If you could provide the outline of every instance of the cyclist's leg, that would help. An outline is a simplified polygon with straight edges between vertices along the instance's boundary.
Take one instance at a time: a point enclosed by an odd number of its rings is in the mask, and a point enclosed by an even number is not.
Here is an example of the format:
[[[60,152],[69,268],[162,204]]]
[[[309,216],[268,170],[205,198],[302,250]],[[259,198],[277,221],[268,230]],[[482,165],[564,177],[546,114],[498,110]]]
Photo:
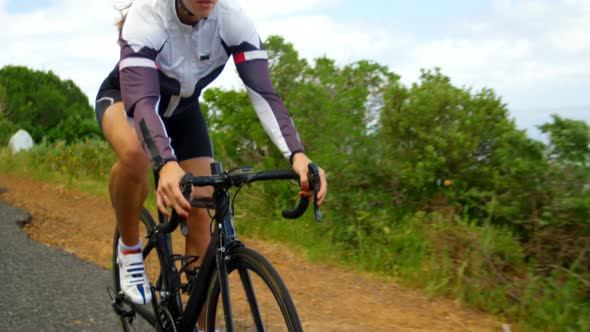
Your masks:
[[[140,145],[133,126],[127,117],[118,88],[110,84],[113,74],[110,74],[101,87],[97,100],[95,110],[98,122],[105,137],[118,158],[112,168],[109,180],[109,192],[117,223],[117,229],[120,236],[114,249],[115,263],[119,265],[115,272],[116,288],[121,290],[131,301],[137,304],[145,304],[151,301],[151,292],[145,271],[139,239],[139,221],[143,203],[149,192],[149,178],[147,172],[149,162]]]
[[[187,110],[180,114],[164,119],[165,126],[171,140],[171,144],[179,161],[179,164],[185,172],[190,172],[194,175],[199,176],[211,175],[210,165],[213,160],[213,155],[212,146],[207,127],[206,122],[197,104],[195,104],[195,108]],[[210,235],[209,224],[210,220],[207,210],[202,208],[193,208],[189,214],[189,219],[187,224],[189,232],[186,241],[186,255],[202,256],[205,252],[210,240]],[[212,193],[212,188],[208,187],[195,187],[193,190],[193,197],[202,196],[207,197],[211,197]]]
[[[211,175],[210,164],[214,161],[211,141],[208,132],[205,120],[197,105],[194,109],[163,120],[171,140],[172,145],[181,166],[185,172],[190,172],[195,175],[200,176]],[[187,224],[188,230],[188,234],[186,238],[185,253],[190,256],[200,256],[199,260],[192,265],[189,269],[200,265],[202,258],[205,253],[211,238],[210,231],[210,218],[206,209],[202,208],[193,208],[190,212]],[[194,187],[192,194],[193,197],[212,197],[212,188],[208,187]],[[202,327],[204,323],[204,315],[201,315],[200,324]]]
[[[109,191],[119,230],[123,243],[128,246],[134,246],[139,242],[138,223],[143,204],[149,193],[149,178],[148,173],[149,161],[139,142],[134,128],[128,119],[122,102],[116,102],[106,109],[102,117],[102,127],[104,135],[117,156],[117,160],[111,170],[109,181]]]
[[[97,122],[107,140],[117,156],[117,160],[112,168],[109,180],[109,192],[117,223],[117,227],[121,234],[121,241],[128,246],[133,246],[137,244],[139,239],[138,230],[138,222],[143,203],[149,192],[149,178],[147,172],[149,165],[148,159],[141,147],[133,126],[132,122],[128,120],[122,101],[119,80],[118,69],[116,65],[100,86],[96,101],[95,110]]]
[[[185,254],[188,256],[199,256],[199,260],[193,263],[190,269],[200,266],[203,257],[211,240],[210,223],[211,219],[207,210],[203,208],[192,208],[187,222],[188,232],[185,245]],[[186,171],[198,176],[204,176],[211,175],[210,164],[215,160],[210,157],[201,157],[185,160],[180,162],[180,166]],[[193,187],[192,197],[211,197],[213,192],[212,187]],[[199,317],[199,324],[202,328],[205,323],[204,310]]]
[[[210,229],[210,218],[207,210],[203,208],[193,208],[190,212],[187,224],[188,228],[188,233],[186,241],[186,254],[193,256],[200,256],[200,260],[195,263],[198,267],[206,250],[211,238]],[[213,158],[207,157],[194,158],[180,162],[180,166],[186,171],[198,176],[202,176],[211,175],[210,169],[210,165],[213,161]],[[212,187],[194,187],[192,193],[193,197],[212,197]]]

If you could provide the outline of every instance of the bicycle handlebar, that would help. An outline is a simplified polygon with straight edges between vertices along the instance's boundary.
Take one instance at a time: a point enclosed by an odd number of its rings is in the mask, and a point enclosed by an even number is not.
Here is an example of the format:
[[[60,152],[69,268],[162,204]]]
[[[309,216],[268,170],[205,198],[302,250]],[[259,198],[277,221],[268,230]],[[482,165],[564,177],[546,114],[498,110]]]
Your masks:
[[[181,180],[180,185],[181,190],[188,201],[193,186],[212,186],[215,188],[225,188],[236,187],[257,181],[278,180],[298,180],[300,176],[291,170],[277,170],[252,172],[252,168],[238,168],[238,169],[227,171],[220,175],[204,176],[195,177],[190,173],[186,173]],[[321,215],[319,207],[317,205],[317,195],[321,186],[320,184],[319,167],[311,162],[308,167],[308,174],[310,186],[314,192],[314,205],[315,217],[318,222],[321,221]],[[282,211],[282,217],[289,219],[296,219],[303,215],[309,206],[310,200],[306,197],[301,197],[297,206],[293,209],[286,209]],[[171,232],[178,226],[179,217],[173,209],[170,222],[161,224],[157,227],[160,231]]]

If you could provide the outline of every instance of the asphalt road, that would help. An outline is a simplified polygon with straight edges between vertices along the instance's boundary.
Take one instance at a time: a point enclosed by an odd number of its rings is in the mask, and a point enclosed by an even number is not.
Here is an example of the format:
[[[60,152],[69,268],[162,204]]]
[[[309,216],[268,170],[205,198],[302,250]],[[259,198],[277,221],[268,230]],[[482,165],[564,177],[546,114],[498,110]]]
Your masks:
[[[0,283],[3,287],[0,293],[0,331],[120,331],[116,316],[112,310],[106,288],[111,285],[111,273],[97,266],[82,260],[69,253],[31,241],[18,225],[30,220],[28,214],[0,202],[0,265],[2,269],[0,276]]]

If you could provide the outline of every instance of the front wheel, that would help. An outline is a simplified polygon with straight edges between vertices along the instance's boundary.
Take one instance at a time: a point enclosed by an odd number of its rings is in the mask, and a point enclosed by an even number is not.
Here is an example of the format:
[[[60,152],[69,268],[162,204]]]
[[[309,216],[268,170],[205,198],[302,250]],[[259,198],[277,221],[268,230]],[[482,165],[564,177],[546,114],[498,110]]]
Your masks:
[[[233,249],[230,253],[230,259],[226,263],[229,281],[232,312],[230,314],[233,319],[233,328],[237,331],[302,331],[301,324],[294,304],[281,278],[272,266],[263,256],[248,248],[239,247]],[[213,276],[209,289],[205,315],[206,319],[206,331],[210,332],[219,331],[230,331],[225,325],[225,318],[220,293],[219,276],[217,270]]]

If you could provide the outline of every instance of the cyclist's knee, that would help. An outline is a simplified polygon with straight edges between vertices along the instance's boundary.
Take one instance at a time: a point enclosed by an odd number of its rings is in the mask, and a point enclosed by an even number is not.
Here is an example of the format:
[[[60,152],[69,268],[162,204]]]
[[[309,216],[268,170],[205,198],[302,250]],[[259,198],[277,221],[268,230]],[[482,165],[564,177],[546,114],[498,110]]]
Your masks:
[[[127,168],[141,170],[146,170],[149,166],[149,160],[144,151],[139,145],[126,149],[118,158],[120,162],[124,164]]]
[[[213,194],[213,188],[211,187],[193,187],[192,193],[192,197],[195,198],[212,198]]]
[[[119,155],[117,162],[124,172],[129,177],[137,182],[142,182],[147,181],[148,177],[148,173],[147,171],[150,165],[147,157],[142,149],[139,147],[135,149],[129,149],[123,153]]]
[[[149,161],[147,156],[141,146],[132,123],[130,123],[123,106],[123,103],[119,102],[112,105],[104,112],[102,123],[105,136],[117,156],[118,163],[130,175],[144,173],[149,166]]]
[[[208,225],[210,221],[210,213],[207,209],[200,205],[196,205],[191,211],[189,220],[193,223],[199,224]],[[213,189],[208,187],[194,187],[191,195],[192,199],[198,202],[202,203],[211,202],[213,194]]]

